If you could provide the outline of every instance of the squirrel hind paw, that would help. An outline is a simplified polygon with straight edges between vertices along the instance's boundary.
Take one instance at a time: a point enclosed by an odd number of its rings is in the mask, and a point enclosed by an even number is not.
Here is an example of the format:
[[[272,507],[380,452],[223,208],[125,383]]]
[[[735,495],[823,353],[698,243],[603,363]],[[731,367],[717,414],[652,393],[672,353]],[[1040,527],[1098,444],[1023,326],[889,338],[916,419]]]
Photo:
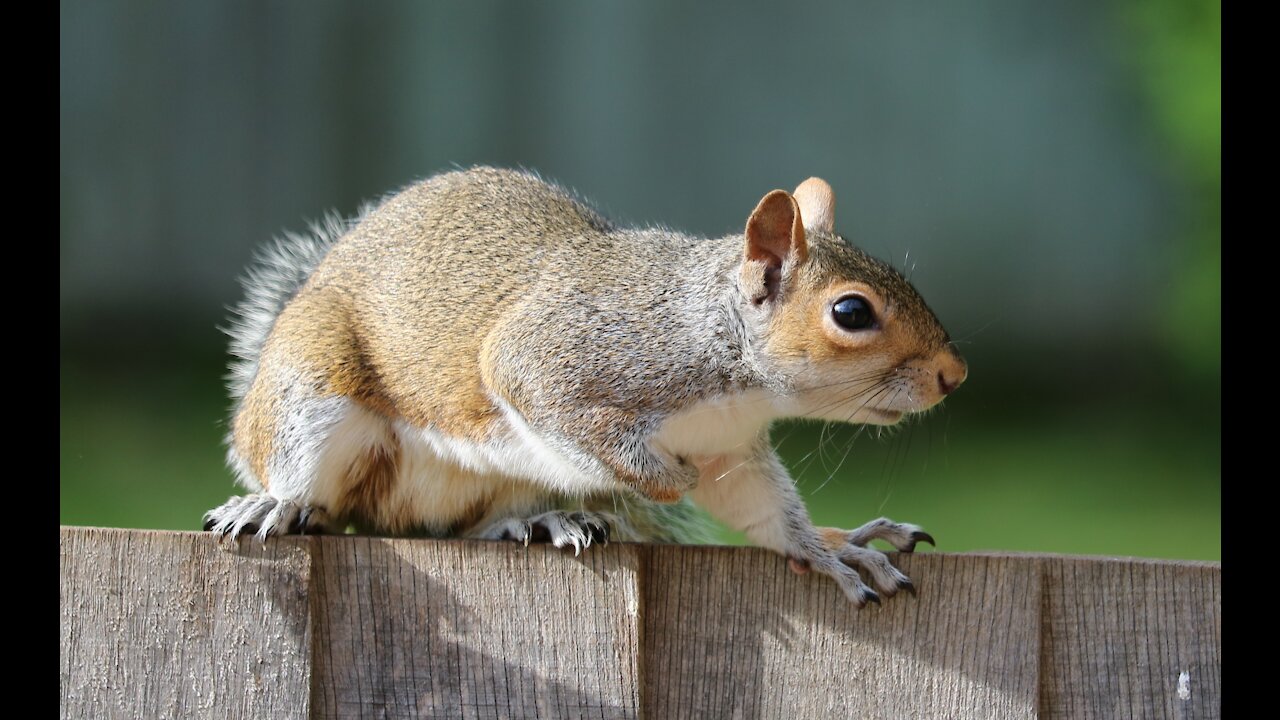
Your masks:
[[[328,522],[327,513],[321,508],[276,498],[266,494],[252,494],[245,496],[233,496],[222,506],[210,510],[204,517],[203,529],[214,533],[221,539],[229,535],[234,541],[242,534],[251,534],[260,541],[271,535],[318,533],[326,530]]]
[[[490,525],[478,534],[481,539],[522,541],[526,546],[532,543],[549,543],[558,548],[573,547],[575,556],[593,544],[607,544],[611,526],[601,514],[586,512],[551,511],[528,518],[508,518]]]

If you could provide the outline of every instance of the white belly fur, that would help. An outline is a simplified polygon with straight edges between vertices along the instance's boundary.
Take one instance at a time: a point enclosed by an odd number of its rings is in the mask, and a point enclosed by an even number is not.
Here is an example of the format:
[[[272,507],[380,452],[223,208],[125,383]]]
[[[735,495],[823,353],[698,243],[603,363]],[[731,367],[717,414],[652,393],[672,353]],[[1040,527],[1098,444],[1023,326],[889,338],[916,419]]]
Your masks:
[[[382,506],[371,510],[382,529],[395,532],[417,527],[442,531],[475,512],[477,507],[485,509],[482,524],[533,510],[551,492],[569,496],[623,490],[596,460],[572,448],[555,447],[532,430],[519,414],[504,403],[498,403],[503,412],[493,439],[482,444],[400,421],[388,422],[385,418],[352,404],[346,417],[330,436],[314,489],[316,502],[336,508],[346,487],[340,475],[376,441],[390,442],[392,430],[400,450],[396,479]],[[704,401],[667,419],[653,440],[657,450],[697,459],[744,455],[770,422],[781,414],[779,398],[762,390]]]
[[[694,458],[716,456],[739,456],[747,454],[757,439],[773,420],[784,415],[784,400],[766,390],[753,390],[744,393],[717,397],[699,403],[672,416],[661,427],[654,440],[656,447],[671,454]]]

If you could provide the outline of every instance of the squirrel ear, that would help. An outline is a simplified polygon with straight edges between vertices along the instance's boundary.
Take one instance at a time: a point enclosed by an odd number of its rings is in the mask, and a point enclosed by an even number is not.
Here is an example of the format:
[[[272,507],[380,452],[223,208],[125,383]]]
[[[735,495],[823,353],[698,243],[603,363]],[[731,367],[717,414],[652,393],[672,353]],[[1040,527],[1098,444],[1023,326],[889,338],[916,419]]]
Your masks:
[[[829,184],[820,178],[811,177],[799,185],[795,191],[794,196],[799,206],[804,227],[828,233],[834,232],[834,218],[835,200],[833,191]]]
[[[803,263],[807,257],[807,245],[799,206],[794,197],[779,188],[765,195],[750,216],[746,225],[745,271],[756,277],[749,279],[753,301],[758,304],[777,295],[784,267]]]

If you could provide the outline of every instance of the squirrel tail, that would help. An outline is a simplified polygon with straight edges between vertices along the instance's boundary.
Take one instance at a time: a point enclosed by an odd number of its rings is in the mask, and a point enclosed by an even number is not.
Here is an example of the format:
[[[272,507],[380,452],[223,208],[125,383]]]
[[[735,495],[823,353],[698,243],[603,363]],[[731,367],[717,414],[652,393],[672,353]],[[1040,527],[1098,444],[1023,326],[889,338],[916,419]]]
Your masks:
[[[233,356],[227,381],[233,401],[238,404],[248,389],[257,371],[261,349],[279,314],[316,269],[334,243],[361,219],[368,210],[367,205],[355,218],[345,219],[336,213],[330,213],[310,225],[308,232],[301,234],[288,232],[255,253],[253,263],[241,279],[245,297],[234,307],[228,326],[221,328],[230,338],[230,351]]]
[[[697,507],[686,497],[671,505],[620,493],[615,493],[596,498],[589,509],[609,514],[617,524],[611,535],[611,539],[634,542],[689,544],[710,544],[717,541],[716,524],[705,512]]]

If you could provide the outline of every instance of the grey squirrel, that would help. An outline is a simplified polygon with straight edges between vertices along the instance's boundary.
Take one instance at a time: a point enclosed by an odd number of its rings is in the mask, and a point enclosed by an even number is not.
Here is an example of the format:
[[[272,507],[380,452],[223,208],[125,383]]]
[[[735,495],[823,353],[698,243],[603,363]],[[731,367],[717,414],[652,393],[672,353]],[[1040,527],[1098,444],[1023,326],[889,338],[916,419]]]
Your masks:
[[[690,500],[751,540],[786,556],[797,573],[813,568],[832,577],[857,607],[913,586],[869,541],[879,537],[904,552],[933,539],[916,526],[881,518],[851,531],[815,526],[768,437],[772,420],[796,416],[885,426],[935,405],[965,381],[968,368],[931,310],[900,273],[851,245],[834,231],[834,194],[825,181],[810,177],[792,193],[776,189],[759,200],[742,233],[707,240],[664,229],[619,228],[568,192],[528,172],[481,167],[433,176],[366,208],[350,223],[331,218],[308,236],[285,236],[250,273],[232,334],[234,407],[228,438],[228,463],[251,492],[208,512],[205,528],[224,536],[340,531],[350,523],[373,532],[548,542],[577,551],[601,541],[697,542],[706,539]]]

